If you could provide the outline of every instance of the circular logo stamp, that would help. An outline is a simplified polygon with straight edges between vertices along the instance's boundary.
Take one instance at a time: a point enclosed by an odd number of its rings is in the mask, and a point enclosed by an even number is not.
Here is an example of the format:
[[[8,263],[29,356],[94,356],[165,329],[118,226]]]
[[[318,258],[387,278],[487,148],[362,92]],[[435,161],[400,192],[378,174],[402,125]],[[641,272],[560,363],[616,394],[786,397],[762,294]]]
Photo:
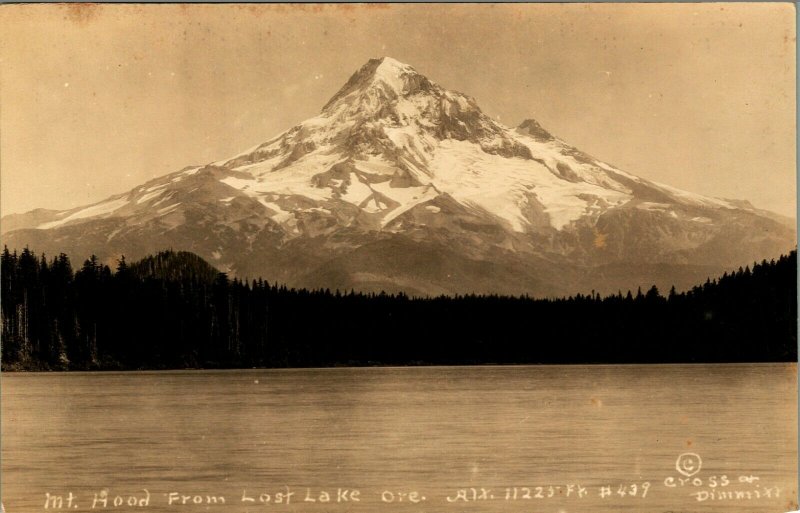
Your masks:
[[[676,470],[681,474],[687,477],[690,477],[696,474],[700,471],[702,465],[702,461],[699,455],[695,453],[683,453],[678,458],[676,462]]]

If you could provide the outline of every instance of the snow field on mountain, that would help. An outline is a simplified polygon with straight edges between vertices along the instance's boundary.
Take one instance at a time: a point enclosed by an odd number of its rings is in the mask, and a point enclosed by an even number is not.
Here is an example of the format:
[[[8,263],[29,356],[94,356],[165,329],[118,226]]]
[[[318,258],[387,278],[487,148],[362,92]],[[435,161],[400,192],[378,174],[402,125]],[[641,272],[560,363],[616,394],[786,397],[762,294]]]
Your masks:
[[[55,228],[75,220],[101,216],[109,214],[127,205],[129,202],[126,197],[109,199],[91,206],[81,209],[62,219],[42,224],[36,227],[39,229],[46,229]]]
[[[269,172],[269,164],[260,163],[249,166],[251,174],[253,169],[258,169],[258,176],[244,178],[232,176],[222,178],[222,182],[251,196],[257,198],[264,194],[300,195],[316,200],[329,200],[332,196],[332,189],[315,187],[312,182],[313,176],[328,169],[340,159],[335,155],[326,155],[316,151],[279,170]]]
[[[581,182],[573,183],[554,176],[547,167],[536,161],[519,158],[509,158],[485,153],[474,145],[461,141],[446,140],[441,142],[430,165],[435,177],[433,181],[438,189],[449,194],[459,201],[473,204],[509,222],[515,231],[523,231],[528,223],[521,209],[527,201],[526,193],[533,193],[544,207],[553,228],[560,230],[586,213],[589,202],[578,196],[583,195],[595,196],[613,205],[623,204],[631,198],[628,194]]]

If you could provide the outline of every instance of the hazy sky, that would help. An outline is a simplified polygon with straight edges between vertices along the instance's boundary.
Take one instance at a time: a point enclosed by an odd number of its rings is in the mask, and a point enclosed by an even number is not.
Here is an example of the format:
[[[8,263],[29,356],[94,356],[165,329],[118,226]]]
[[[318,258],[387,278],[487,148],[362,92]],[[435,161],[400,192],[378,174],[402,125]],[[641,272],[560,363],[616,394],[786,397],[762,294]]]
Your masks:
[[[793,4],[711,4],[357,5],[322,6],[144,5],[7,5],[0,7],[0,205],[3,215],[39,207],[63,209],[94,202],[166,173],[232,156],[314,115],[368,58],[387,55],[409,64],[440,85],[472,95],[486,113],[511,126],[533,117],[552,133],[592,155],[640,176],[708,195],[750,200],[754,205],[795,216],[795,18]]]

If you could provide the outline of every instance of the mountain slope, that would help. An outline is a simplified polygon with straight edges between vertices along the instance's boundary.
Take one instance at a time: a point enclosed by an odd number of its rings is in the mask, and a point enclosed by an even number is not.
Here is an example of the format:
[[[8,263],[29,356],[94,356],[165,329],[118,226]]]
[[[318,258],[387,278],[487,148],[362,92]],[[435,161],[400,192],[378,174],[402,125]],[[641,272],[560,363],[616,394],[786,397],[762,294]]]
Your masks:
[[[295,285],[405,291],[420,294],[491,292],[559,295],[591,290],[615,291],[653,283],[652,270],[660,271],[658,286],[689,286],[720,270],[784,253],[795,245],[792,221],[753,208],[749,203],[701,196],[639,178],[591,157],[551,135],[533,119],[512,129],[486,117],[472,97],[440,87],[407,65],[385,58],[371,60],[353,75],[316,116],[247,151],[226,160],[181,170],[90,206],[59,212],[40,210],[2,220],[4,243],[110,258],[123,253],[134,258],[168,247],[195,252],[221,269],[243,276],[258,276]]]

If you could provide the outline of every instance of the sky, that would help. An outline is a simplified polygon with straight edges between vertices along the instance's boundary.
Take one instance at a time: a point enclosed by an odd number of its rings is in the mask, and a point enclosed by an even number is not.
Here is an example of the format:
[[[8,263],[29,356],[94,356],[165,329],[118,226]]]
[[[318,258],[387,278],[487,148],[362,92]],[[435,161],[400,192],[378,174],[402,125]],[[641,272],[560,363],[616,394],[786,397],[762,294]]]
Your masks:
[[[372,57],[389,56],[408,64],[442,86],[474,96],[484,112],[510,127],[532,117],[557,137],[602,160],[641,177],[706,195],[748,200],[756,206],[794,217],[796,212],[795,13],[791,3],[589,4],[195,5],[130,5],[52,4],[0,6],[0,211],[4,215],[38,208],[65,209],[92,203],[183,167],[224,159],[262,142],[316,114],[357,69]]]

